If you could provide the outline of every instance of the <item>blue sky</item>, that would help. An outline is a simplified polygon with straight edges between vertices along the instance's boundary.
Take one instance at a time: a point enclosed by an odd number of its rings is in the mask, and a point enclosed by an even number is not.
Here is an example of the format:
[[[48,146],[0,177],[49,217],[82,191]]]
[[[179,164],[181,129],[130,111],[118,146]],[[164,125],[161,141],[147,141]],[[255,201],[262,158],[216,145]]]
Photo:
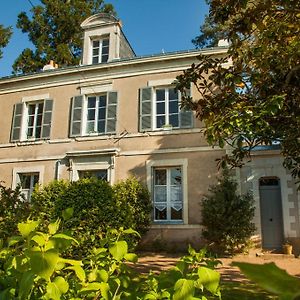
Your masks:
[[[123,30],[137,55],[144,55],[161,53],[163,51],[167,52],[191,49],[195,48],[191,41],[199,32],[199,26],[203,23],[204,17],[208,10],[205,0],[188,0],[184,1],[180,0],[113,0],[105,2],[113,3],[119,17],[122,21],[123,25]],[[14,33],[8,46],[4,49],[4,53],[3,57],[0,61],[0,77],[11,75],[12,70],[11,66],[23,49],[30,46],[27,35],[15,28],[18,14],[22,11],[28,12],[31,7],[29,0],[11,0],[9,1],[3,1],[0,13],[0,23],[5,25],[14,27]],[[39,0],[30,0],[35,5],[39,4]]]

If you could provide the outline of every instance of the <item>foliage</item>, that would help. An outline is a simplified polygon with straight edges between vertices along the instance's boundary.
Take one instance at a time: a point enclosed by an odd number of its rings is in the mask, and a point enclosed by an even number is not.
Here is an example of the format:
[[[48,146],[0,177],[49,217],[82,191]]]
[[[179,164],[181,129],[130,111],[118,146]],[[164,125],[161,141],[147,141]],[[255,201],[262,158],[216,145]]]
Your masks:
[[[33,212],[32,217],[39,218],[43,218],[45,224],[58,218],[63,219],[63,228],[71,232],[80,243],[80,246],[75,247],[73,255],[75,254],[81,257],[87,253],[93,246],[97,246],[100,241],[102,234],[106,232],[108,228],[131,228],[142,234],[146,232],[150,224],[150,216],[151,204],[149,192],[136,179],[132,178],[119,183],[112,187],[105,181],[99,180],[95,178],[85,178],[75,182],[59,181],[54,181],[43,187],[40,187],[33,192],[31,198]],[[139,237],[135,236],[130,238],[130,246],[134,245]],[[65,208],[69,208],[68,212]]]
[[[3,52],[2,54],[1,48],[5,47],[8,43],[12,33],[12,31],[10,27],[5,27],[2,25],[0,25],[0,58],[2,58]]]
[[[150,199],[150,195],[148,189],[141,184],[136,178],[132,177],[124,181],[119,182],[113,186],[114,198],[116,202],[116,207],[119,212],[118,216],[122,221],[122,226],[126,228],[133,228],[141,234],[145,233],[148,229],[152,220],[150,216],[152,207]]]
[[[219,283],[220,275],[213,268],[219,263],[213,259],[206,258],[205,249],[198,252],[189,247],[189,255],[182,258],[175,268],[159,275],[151,274],[145,278],[134,272],[128,264],[129,262],[134,263],[138,260],[134,253],[129,253],[127,243],[121,237],[128,234],[137,234],[134,230],[130,229],[118,231],[114,230],[109,230],[106,237],[102,239],[99,248],[93,248],[90,256],[83,261],[62,258],[61,251],[72,243],[77,242],[73,238],[63,233],[58,232],[60,220],[50,224],[46,233],[37,231],[38,221],[29,221],[18,224],[20,235],[11,238],[7,246],[0,250],[0,299],[55,299],[102,299],[106,300],[115,299],[204,299],[206,293],[220,297]]]
[[[238,195],[237,190],[237,183],[229,176],[229,172],[225,168],[222,178],[220,178],[218,184],[211,186],[209,190],[210,194],[202,199],[202,223],[205,227],[202,235],[205,237],[215,250],[225,253],[232,254],[236,251],[242,251],[247,245],[251,236],[255,232],[255,227],[252,221],[255,211],[253,198],[251,194],[242,195]]]
[[[24,49],[13,65],[14,73],[21,74],[39,71],[43,66],[51,60],[62,66],[77,65],[81,57],[82,39],[81,41],[82,33],[80,25],[87,17],[100,12],[114,13],[112,4],[104,4],[104,0],[74,0],[70,1],[60,0],[41,0],[40,5],[34,6],[31,10],[30,16],[25,12],[21,12],[18,17],[17,27],[21,29],[23,33],[28,33],[29,39],[35,47],[34,51],[28,48]]]
[[[24,198],[20,191],[20,186],[17,186],[15,190],[10,188],[6,188],[0,181],[0,239],[6,240],[10,236],[17,232],[17,223],[25,220],[29,215],[30,211],[29,204]]]
[[[274,263],[270,263],[262,265],[237,262],[235,261],[234,265],[238,266],[245,275],[251,280],[256,283],[262,288],[269,292],[270,292],[279,296],[279,299],[288,300],[299,299],[300,293],[300,279],[290,275],[285,271],[277,267]]]
[[[225,155],[221,161],[227,162],[234,166],[240,166],[245,157],[249,157],[252,150],[258,145],[271,145],[275,142],[280,143],[281,151],[285,158],[285,166],[291,170],[294,177],[300,177],[300,137],[298,128],[300,124],[300,58],[300,2],[296,0],[287,1],[277,0],[256,1],[245,0],[210,0],[210,14],[211,22],[215,24],[229,41],[228,57],[232,58],[232,64],[223,65],[229,59],[204,56],[199,56],[199,64],[194,64],[179,77],[177,86],[182,92],[193,83],[201,96],[197,99],[191,99],[188,95],[184,96],[183,105],[194,110],[198,118],[203,121],[206,127],[205,135],[209,144],[224,147],[226,143],[233,147],[232,155]]]

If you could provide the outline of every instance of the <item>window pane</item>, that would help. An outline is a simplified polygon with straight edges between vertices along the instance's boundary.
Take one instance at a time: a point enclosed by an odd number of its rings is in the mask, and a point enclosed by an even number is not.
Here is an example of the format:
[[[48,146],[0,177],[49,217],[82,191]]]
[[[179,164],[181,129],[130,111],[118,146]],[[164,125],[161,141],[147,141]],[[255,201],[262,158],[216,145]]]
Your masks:
[[[156,101],[164,101],[165,99],[165,89],[160,89],[156,90]]]
[[[166,185],[167,183],[167,178],[166,180],[167,174],[167,173],[166,169],[157,169],[153,172],[155,173],[154,176],[155,176],[154,183],[156,185]]]
[[[42,123],[42,115],[38,115],[37,118],[37,125],[41,125]]]
[[[156,121],[156,127],[159,128],[161,128],[164,124],[165,126],[165,116],[157,116]]]
[[[156,113],[159,114],[165,114],[165,104],[164,102],[160,102],[156,104],[156,111],[157,109]]]
[[[43,112],[43,108],[44,104],[43,103],[39,103],[38,106],[38,114],[42,114]]]
[[[99,40],[95,41],[93,41],[93,48],[99,47]]]
[[[171,219],[174,220],[182,220],[182,209],[177,210],[173,208],[171,208]]]
[[[33,135],[33,128],[31,127],[29,127],[27,131],[27,135],[28,137],[32,137]]]
[[[154,198],[155,204],[156,204],[160,202],[164,202],[163,203],[167,202],[167,187],[165,186],[155,186],[154,190],[154,194],[155,200]]]
[[[167,209],[165,208],[161,210],[155,207],[155,220],[167,220]]]
[[[89,111],[88,109],[88,115],[87,120],[95,120],[95,110],[94,109],[90,109]]]
[[[176,101],[170,101],[169,104],[169,112],[170,114],[174,113],[178,113],[179,109],[178,104],[178,100],[174,100]]]
[[[105,120],[102,120],[98,121],[98,132],[103,133],[105,133]]]
[[[109,46],[109,39],[105,39],[102,41],[102,45],[105,46]]]
[[[20,174],[19,175],[20,181],[22,189],[30,189],[30,175]]]
[[[99,54],[99,48],[94,48],[93,51],[93,56],[98,56]]]
[[[34,115],[35,111],[35,105],[29,105],[28,108],[28,114],[30,115]]]
[[[100,108],[99,111],[98,117],[99,121],[100,119],[104,120],[105,118],[106,113],[106,109],[104,108]]]
[[[102,55],[107,54],[107,56],[109,52],[109,48],[107,47],[103,47],[102,50]]]
[[[173,168],[170,170],[171,174],[171,185],[181,185],[182,180],[181,169],[182,168]]]
[[[102,62],[107,62],[108,60],[108,55],[104,54],[106,55],[102,55],[101,63]]]
[[[179,99],[178,98],[178,94],[177,90],[176,92],[174,88],[170,88],[169,91],[169,100]]]
[[[92,63],[95,64],[99,62],[99,60],[98,56],[94,57],[93,58]]]
[[[175,115],[170,115],[169,118],[169,124],[170,124],[174,127],[178,127],[179,125],[179,119],[178,114],[173,114]]]
[[[41,136],[41,127],[36,127],[35,138],[40,138]]]
[[[106,95],[101,95],[103,96],[99,96],[99,107],[106,107]]]
[[[88,108],[95,108],[96,106],[96,97],[88,97]]]
[[[87,133],[94,132],[95,131],[94,126],[94,121],[89,121],[91,122],[87,122],[87,128],[86,129]]]
[[[28,121],[28,126],[33,126],[34,124],[34,116],[29,116]]]

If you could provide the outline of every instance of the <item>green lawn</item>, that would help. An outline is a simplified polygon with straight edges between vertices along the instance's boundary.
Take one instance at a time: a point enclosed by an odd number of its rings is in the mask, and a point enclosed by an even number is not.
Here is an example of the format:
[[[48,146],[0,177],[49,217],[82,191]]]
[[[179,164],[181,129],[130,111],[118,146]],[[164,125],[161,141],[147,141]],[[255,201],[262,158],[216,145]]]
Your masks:
[[[224,282],[221,284],[221,288],[222,300],[263,300],[278,299],[278,297],[277,297],[266,292],[265,292],[258,287],[254,284],[250,282],[241,282],[243,283],[231,281],[233,282]]]

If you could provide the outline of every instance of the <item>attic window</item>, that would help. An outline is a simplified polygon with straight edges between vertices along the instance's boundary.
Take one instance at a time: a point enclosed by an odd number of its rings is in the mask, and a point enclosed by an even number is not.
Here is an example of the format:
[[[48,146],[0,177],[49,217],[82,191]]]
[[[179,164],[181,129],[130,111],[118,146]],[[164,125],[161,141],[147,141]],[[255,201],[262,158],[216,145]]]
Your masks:
[[[107,62],[108,61],[109,51],[109,38],[103,38],[101,39],[93,39],[92,42],[92,64],[103,63]]]

